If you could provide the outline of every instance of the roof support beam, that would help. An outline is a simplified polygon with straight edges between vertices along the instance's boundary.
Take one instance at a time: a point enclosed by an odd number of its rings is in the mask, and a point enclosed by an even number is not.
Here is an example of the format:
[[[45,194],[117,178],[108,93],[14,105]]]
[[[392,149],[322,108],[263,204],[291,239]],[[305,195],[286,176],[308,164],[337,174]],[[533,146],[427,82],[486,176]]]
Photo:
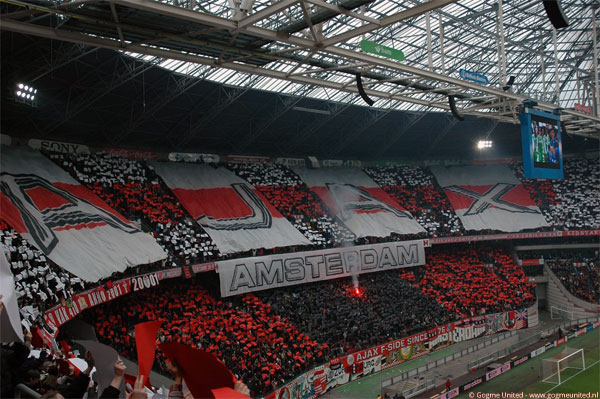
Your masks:
[[[375,24],[379,26],[381,24],[379,20],[360,14],[330,3],[320,0],[303,0],[304,2],[313,4],[320,7],[336,12],[338,14],[349,16],[366,22]]]
[[[323,42],[324,47],[331,46],[348,40],[361,35],[368,33],[373,30],[392,25],[402,21],[445,6],[452,3],[454,3],[458,0],[432,0],[428,2],[418,5],[396,14],[381,19],[379,24],[370,23],[338,35],[328,39]]]
[[[287,35],[250,25],[244,32],[260,38],[301,47],[309,51],[315,50],[344,58],[348,61],[353,60],[387,69],[390,74],[400,72],[434,82],[455,86],[464,91],[474,91],[479,97],[483,93],[502,99],[512,99],[518,102],[523,101],[526,97],[443,75],[433,72],[335,46],[316,48],[313,41],[299,37]],[[288,76],[284,73],[259,67],[224,61],[220,66],[216,64],[214,59],[171,50],[168,50],[133,44],[127,48],[133,52],[200,63],[206,65],[223,67],[239,71],[305,84],[311,84],[343,91],[356,93],[356,89],[350,85],[346,87],[342,84],[321,79],[304,76]],[[237,25],[234,21],[157,2],[140,0],[114,0],[116,4],[122,4],[128,6],[199,23],[220,29],[235,30]],[[7,20],[3,20],[2,29],[17,31],[27,34],[36,34],[54,39],[79,42],[109,48],[118,48],[118,41],[89,36],[69,31],[50,29],[39,26]],[[369,95],[382,98],[399,100],[427,106],[432,105],[432,98],[425,99],[420,91],[401,94],[392,94],[376,90],[368,90]],[[581,114],[568,110],[563,112],[600,122],[600,118]],[[550,110],[556,108],[554,104],[540,102],[539,108]],[[443,87],[429,92],[440,95],[445,95]],[[434,106],[443,109],[449,108],[441,103]],[[489,117],[495,116],[489,113]]]
[[[279,13],[295,4],[299,0],[279,0],[273,4],[257,12],[252,14],[238,22],[238,29],[242,29],[246,27],[254,24],[269,17],[270,16]]]
[[[125,41],[122,29],[119,25],[120,24],[119,20],[114,3],[110,1],[110,7],[111,11],[114,21],[117,25],[116,30],[121,42],[121,46],[125,48]]]

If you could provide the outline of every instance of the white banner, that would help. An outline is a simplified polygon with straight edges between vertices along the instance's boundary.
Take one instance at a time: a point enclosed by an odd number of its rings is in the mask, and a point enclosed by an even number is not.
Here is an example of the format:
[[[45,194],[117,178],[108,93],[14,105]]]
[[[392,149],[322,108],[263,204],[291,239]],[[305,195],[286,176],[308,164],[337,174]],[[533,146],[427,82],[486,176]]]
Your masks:
[[[81,185],[56,165],[38,152],[24,147],[15,148],[10,147],[2,152],[0,181],[2,214],[4,219],[20,234],[58,265],[86,281],[95,282],[116,272],[123,272],[127,267],[155,262],[163,259],[167,256],[151,235],[142,232],[133,227],[130,222],[89,190]]]
[[[256,188],[224,167],[214,168],[208,165],[170,162],[152,162],[151,164],[189,213],[206,231],[216,244],[221,253],[226,254],[261,248],[271,248],[298,245],[311,245],[310,241],[299,232],[276,208],[272,206]]]
[[[4,307],[0,314],[0,342],[23,342],[24,339],[22,329],[21,319],[19,311],[15,289],[14,277],[10,269],[8,261],[2,248],[0,248],[0,295],[3,295],[0,299]]]
[[[356,168],[315,169],[294,168],[294,170],[306,183],[325,203],[332,212],[358,237],[386,237],[392,233],[403,234],[414,234],[426,231],[418,223],[409,212],[404,209],[400,204],[384,191],[369,177],[361,170]]]
[[[245,258],[218,262],[218,270],[222,297],[235,295],[275,288],[326,280],[379,271],[416,266],[425,264],[425,253],[422,239],[413,241],[396,242],[341,248]]]
[[[168,156],[169,160],[175,162],[187,162],[194,163],[200,161],[207,163],[218,163],[220,159],[219,155],[215,154],[186,153],[171,152]]]
[[[485,230],[492,229],[507,232],[516,232],[526,229],[534,229],[548,225],[543,215],[522,184],[514,175],[507,165],[481,165],[483,166],[441,167],[432,167],[431,169],[437,180],[442,187],[466,230]]]
[[[66,153],[80,153],[89,154],[90,152],[89,147],[84,145],[50,140],[30,139],[27,144],[32,148],[38,150],[52,151]]]

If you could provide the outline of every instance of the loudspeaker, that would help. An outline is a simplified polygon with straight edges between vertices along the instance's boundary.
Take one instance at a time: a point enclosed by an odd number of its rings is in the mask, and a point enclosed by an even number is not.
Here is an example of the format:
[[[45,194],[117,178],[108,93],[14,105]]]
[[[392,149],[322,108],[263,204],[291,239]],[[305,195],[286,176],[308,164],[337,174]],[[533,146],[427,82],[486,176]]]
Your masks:
[[[560,0],[542,0],[547,15],[553,26],[557,29],[563,28],[568,26],[569,22],[566,16],[563,12],[562,8],[560,4]]]
[[[458,112],[456,106],[454,96],[448,96],[449,102],[449,104],[451,112],[456,119],[460,121],[464,121],[464,117]]]
[[[370,106],[374,105],[374,101],[368,97],[368,96],[364,90],[362,83],[362,79],[360,73],[356,73],[357,87],[360,95],[363,100]]]
[[[507,82],[505,86],[503,86],[503,90],[506,91],[512,86],[515,80],[515,76],[510,76],[508,81]]]

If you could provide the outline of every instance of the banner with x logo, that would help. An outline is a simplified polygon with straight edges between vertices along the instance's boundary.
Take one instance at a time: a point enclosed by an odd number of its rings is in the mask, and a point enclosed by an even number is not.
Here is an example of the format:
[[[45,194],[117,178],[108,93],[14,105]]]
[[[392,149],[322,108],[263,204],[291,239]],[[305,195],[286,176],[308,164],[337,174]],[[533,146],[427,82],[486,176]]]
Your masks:
[[[522,184],[507,165],[482,165],[444,168],[435,166],[432,171],[448,197],[456,213],[467,230],[498,230],[508,232],[516,232],[528,229],[533,229],[548,225],[540,209]]]

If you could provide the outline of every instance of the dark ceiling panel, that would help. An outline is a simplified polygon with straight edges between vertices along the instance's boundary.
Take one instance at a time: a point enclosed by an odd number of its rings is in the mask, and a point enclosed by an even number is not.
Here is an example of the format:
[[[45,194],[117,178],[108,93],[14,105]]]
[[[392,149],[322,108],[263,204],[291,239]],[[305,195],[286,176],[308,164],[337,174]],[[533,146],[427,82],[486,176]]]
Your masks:
[[[244,151],[248,154],[275,156],[300,156],[313,155],[323,158],[335,152],[335,158],[358,159],[441,158],[470,158],[477,154],[474,141],[488,134],[494,142],[493,156],[520,156],[520,131],[518,125],[501,123],[495,126],[492,120],[467,116],[465,121],[454,124],[444,132],[452,117],[442,113],[429,113],[410,126],[417,114],[397,111],[385,112],[354,105],[348,106],[334,116],[298,111],[285,106],[286,98],[270,92],[231,88],[207,81],[198,82],[181,94],[165,102],[165,95],[174,81],[183,77],[157,67],[148,66],[113,88],[109,83],[119,74],[125,74],[133,67],[144,66],[117,52],[90,48],[2,32],[2,109],[1,128],[3,133],[24,138],[41,137],[85,143],[97,147],[111,146],[140,147],[162,151],[199,151],[225,154],[235,152],[241,142],[260,132]],[[35,85],[39,91],[38,108],[32,108],[13,101],[11,91],[17,81],[36,78]],[[331,104],[313,99],[302,99],[288,103],[300,107],[325,111],[332,109]],[[567,136],[564,140],[564,152],[584,151],[589,144],[582,139]],[[233,93],[241,94],[233,103],[220,107],[219,103]],[[61,63],[61,56],[75,55]],[[190,139],[182,146],[184,136]],[[134,122],[142,115],[140,123]],[[148,110],[157,110],[148,115]]]

